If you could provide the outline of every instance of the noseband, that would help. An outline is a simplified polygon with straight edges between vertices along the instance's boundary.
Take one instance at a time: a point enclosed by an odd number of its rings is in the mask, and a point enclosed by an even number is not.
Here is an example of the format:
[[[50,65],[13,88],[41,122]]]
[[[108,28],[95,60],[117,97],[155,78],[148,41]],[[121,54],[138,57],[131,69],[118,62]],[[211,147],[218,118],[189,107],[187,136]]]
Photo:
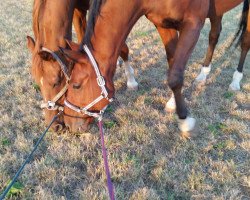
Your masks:
[[[64,75],[66,79],[66,83],[64,87],[61,90],[53,99],[46,102],[43,102],[40,107],[43,109],[54,110],[59,110],[59,111],[63,110],[63,107],[57,104],[56,102],[64,95],[68,88],[68,83],[70,79],[69,75],[68,74],[68,68],[66,66],[56,53],[44,47],[42,47],[42,50],[51,54],[53,57],[59,64]]]
[[[97,77],[97,83],[101,90],[101,92],[100,96],[96,98],[96,99],[86,106],[84,107],[79,107],[72,104],[68,101],[65,98],[64,104],[69,108],[75,111],[76,112],[93,117],[98,118],[96,119],[101,120],[102,118],[102,116],[107,107],[106,105],[103,109],[96,113],[97,112],[92,112],[88,110],[103,99],[105,99],[112,103],[113,99],[114,98],[109,98],[108,95],[107,88],[106,90],[105,84],[106,84],[104,79],[100,72],[99,68],[91,52],[87,46],[88,45],[83,45],[83,48],[86,53],[87,54],[94,69]]]

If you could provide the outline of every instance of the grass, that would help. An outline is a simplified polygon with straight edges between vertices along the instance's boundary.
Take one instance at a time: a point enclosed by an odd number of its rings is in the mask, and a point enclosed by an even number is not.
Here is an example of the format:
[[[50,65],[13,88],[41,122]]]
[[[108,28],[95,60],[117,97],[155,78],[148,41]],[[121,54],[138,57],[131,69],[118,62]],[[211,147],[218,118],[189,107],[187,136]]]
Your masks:
[[[21,194],[23,189],[24,189],[24,188],[23,184],[17,181],[17,183],[16,181],[10,189],[6,196],[8,198],[14,198],[19,196],[19,198]],[[10,179],[6,185],[9,185],[11,181]]]
[[[115,78],[116,94],[116,101],[109,107],[105,117],[105,139],[107,146],[112,177],[115,187],[117,199],[143,200],[210,199],[218,200],[227,199],[250,199],[250,175],[249,171],[250,161],[250,116],[250,106],[249,57],[247,58],[241,92],[232,93],[227,91],[239,58],[239,51],[227,49],[232,37],[236,30],[239,17],[240,7],[223,16],[223,28],[219,43],[215,51],[212,70],[207,82],[203,87],[194,87],[193,82],[200,70],[201,64],[207,47],[208,39],[209,23],[206,23],[199,40],[186,68],[184,94],[191,113],[197,120],[199,126],[197,139],[185,140],[179,137],[176,115],[167,113],[164,109],[166,103],[170,96],[170,91],[166,84],[166,60],[164,49],[159,36],[152,25],[144,17],[140,19],[133,29],[127,40],[131,55],[131,64],[134,68],[139,87],[137,92],[126,91],[126,80],[123,67],[118,67]],[[2,191],[21,165],[44,129],[43,116],[39,106],[41,98],[31,78],[29,66],[30,62],[30,54],[26,47],[26,34],[32,35],[31,15],[32,5],[32,0],[25,0],[15,1],[11,0],[2,2],[0,9],[1,16],[0,25],[0,110],[1,114],[0,127],[0,191]],[[62,134],[48,133],[32,160],[26,167],[18,181],[23,186],[6,199],[107,199],[106,180],[103,165],[100,140],[96,123],[89,132],[76,135],[68,133]]]

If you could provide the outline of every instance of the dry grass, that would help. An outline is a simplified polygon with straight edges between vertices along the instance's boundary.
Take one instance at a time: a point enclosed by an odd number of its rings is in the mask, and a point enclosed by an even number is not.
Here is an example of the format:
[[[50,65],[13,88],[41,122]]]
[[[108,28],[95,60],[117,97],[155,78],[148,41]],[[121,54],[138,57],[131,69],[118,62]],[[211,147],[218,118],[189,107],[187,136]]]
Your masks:
[[[117,101],[112,104],[106,116],[106,139],[113,182],[115,186],[117,199],[145,200],[170,199],[213,199],[217,200],[226,199],[250,199],[250,158],[249,154],[250,148],[250,106],[249,57],[247,60],[241,92],[231,93],[227,91],[229,85],[239,57],[239,50],[225,50],[236,30],[240,7],[225,16],[223,23],[223,31],[213,61],[213,68],[207,84],[203,87],[194,87],[193,81],[199,72],[208,41],[209,23],[206,24],[186,70],[185,89],[184,93],[192,115],[196,117],[199,124],[199,136],[193,140],[184,140],[179,137],[176,115],[165,113],[164,108],[171,91],[166,87],[166,63],[164,51],[160,39],[153,26],[143,18],[137,23],[128,39],[128,43],[131,50],[131,59],[139,84],[139,92],[132,92],[126,91],[124,73],[122,68],[118,68],[115,81]],[[31,18],[32,0],[26,0],[15,1],[10,0],[1,2],[0,11],[1,15],[0,24],[0,110],[1,114],[0,127],[0,191],[4,188],[21,164],[44,128],[42,112],[39,108],[40,95],[34,90],[29,69],[30,55],[27,49],[25,35],[32,34],[31,27]],[[107,199],[107,195],[99,137],[97,128],[94,124],[90,132],[78,136],[67,133],[59,135],[52,133],[48,134],[36,153],[35,158],[26,167],[19,179],[21,187],[17,195],[13,195],[11,199]]]

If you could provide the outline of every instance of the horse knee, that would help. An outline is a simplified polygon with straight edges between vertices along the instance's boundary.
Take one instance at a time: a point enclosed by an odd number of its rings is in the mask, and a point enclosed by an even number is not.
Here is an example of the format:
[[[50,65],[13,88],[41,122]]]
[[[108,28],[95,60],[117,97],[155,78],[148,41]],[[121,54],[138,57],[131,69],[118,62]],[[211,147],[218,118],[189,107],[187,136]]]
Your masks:
[[[250,33],[248,33],[246,32],[242,40],[241,45],[242,50],[247,50],[248,51],[250,47]]]
[[[209,36],[209,42],[213,44],[217,44],[218,42],[218,38],[219,40],[220,33],[212,33],[214,34],[210,33]]]
[[[179,89],[183,86],[184,77],[183,79],[183,73],[179,71],[170,71],[168,78],[168,84],[169,86],[172,90]]]

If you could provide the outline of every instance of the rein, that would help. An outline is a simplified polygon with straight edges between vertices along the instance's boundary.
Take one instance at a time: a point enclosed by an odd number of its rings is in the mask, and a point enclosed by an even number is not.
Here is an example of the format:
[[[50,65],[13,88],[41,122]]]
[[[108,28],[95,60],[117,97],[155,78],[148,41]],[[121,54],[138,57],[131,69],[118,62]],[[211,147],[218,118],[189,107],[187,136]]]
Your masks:
[[[70,103],[70,102],[65,99],[64,101],[64,105],[73,110],[76,112],[96,118],[98,120],[98,124],[101,138],[102,150],[102,154],[104,162],[104,166],[107,179],[107,184],[110,200],[115,200],[114,189],[111,179],[110,171],[109,169],[107,151],[105,146],[104,135],[102,119],[104,113],[107,107],[108,106],[106,106],[97,113],[88,110],[103,99],[107,99],[109,102],[113,102],[113,98],[109,98],[107,90],[105,86],[105,80],[101,74],[101,73],[97,64],[91,52],[87,46],[88,45],[83,45],[83,49],[87,54],[95,71],[97,78],[97,83],[101,90],[101,95],[94,100],[86,106],[81,108]]]
[[[70,103],[66,100],[64,102],[65,106],[69,107],[71,109],[79,113],[85,114],[98,119],[98,124],[100,133],[102,149],[102,154],[104,161],[104,166],[107,178],[107,184],[110,200],[115,200],[114,189],[111,179],[110,171],[109,169],[107,151],[105,145],[104,137],[104,133],[102,119],[103,114],[107,107],[106,105],[98,114],[87,110],[103,99],[107,99],[110,103],[114,99],[108,97],[108,93],[105,86],[105,81],[92,54],[86,45],[82,46],[89,57],[89,58],[93,66],[97,76],[97,81],[98,85],[101,89],[101,95],[92,102],[85,107],[80,108]],[[23,170],[26,165],[31,159],[35,151],[45,136],[51,126],[55,121],[63,112],[63,107],[56,105],[56,102],[64,95],[68,88],[70,78],[68,75],[68,70],[66,66],[62,61],[57,55],[57,54],[48,49],[43,47],[42,50],[47,52],[51,54],[56,60],[60,65],[66,79],[66,85],[62,89],[52,100],[42,104],[40,108],[45,108],[49,110],[59,110],[58,114],[54,116],[52,120],[37,142],[34,148],[18,171],[15,175],[11,182],[4,191],[0,197],[0,200],[3,200]]]
[[[0,200],[3,200],[8,193],[11,188],[16,181],[19,176],[23,170],[27,163],[29,163],[32,157],[38,146],[41,142],[45,136],[51,126],[55,121],[62,113],[64,111],[60,111],[57,115],[55,115],[49,125],[46,129],[42,134],[38,141],[36,142],[35,146],[32,151],[26,159],[22,166],[19,169],[15,175],[11,182],[4,191],[0,197]]]

